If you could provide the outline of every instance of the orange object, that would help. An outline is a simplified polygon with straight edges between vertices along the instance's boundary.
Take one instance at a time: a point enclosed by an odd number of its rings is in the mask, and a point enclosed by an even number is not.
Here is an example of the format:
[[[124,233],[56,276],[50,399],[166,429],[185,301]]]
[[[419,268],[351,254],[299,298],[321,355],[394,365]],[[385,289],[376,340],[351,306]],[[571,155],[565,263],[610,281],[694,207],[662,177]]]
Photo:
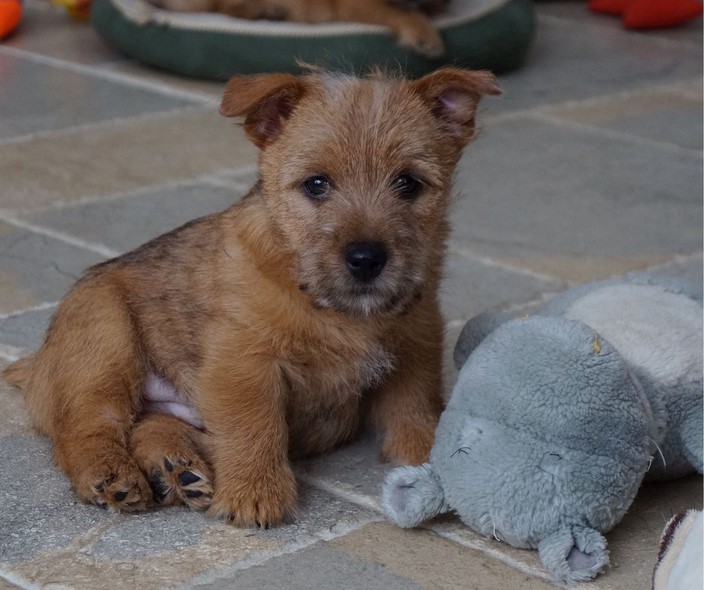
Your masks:
[[[9,35],[18,25],[21,19],[22,13],[22,8],[20,0],[0,0],[0,39],[2,39]]]

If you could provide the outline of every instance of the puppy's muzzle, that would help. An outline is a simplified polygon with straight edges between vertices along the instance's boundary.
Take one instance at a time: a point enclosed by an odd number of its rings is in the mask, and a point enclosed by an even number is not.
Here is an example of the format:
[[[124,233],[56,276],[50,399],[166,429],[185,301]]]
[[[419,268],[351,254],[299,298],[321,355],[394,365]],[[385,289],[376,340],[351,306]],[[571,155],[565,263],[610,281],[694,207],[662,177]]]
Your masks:
[[[354,278],[363,283],[369,283],[379,276],[387,262],[388,255],[385,246],[379,242],[353,242],[348,245],[345,254],[345,258],[348,270]]]

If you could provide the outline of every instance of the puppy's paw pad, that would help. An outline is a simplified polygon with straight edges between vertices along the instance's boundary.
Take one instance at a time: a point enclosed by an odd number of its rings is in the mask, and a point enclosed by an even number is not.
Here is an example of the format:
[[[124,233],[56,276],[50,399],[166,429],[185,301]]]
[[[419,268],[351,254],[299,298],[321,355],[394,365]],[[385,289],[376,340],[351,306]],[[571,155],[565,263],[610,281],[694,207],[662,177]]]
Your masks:
[[[129,512],[145,510],[151,502],[152,494],[141,473],[137,470],[126,469],[124,474],[112,473],[90,484],[91,493],[87,495],[88,501],[103,509],[110,508],[119,512]]]
[[[206,464],[198,457],[189,458],[184,456],[166,456],[159,467],[155,466],[150,469],[150,483],[155,496],[158,502],[163,505],[184,504],[195,510],[203,510],[208,508],[212,502],[213,491],[211,474]]]

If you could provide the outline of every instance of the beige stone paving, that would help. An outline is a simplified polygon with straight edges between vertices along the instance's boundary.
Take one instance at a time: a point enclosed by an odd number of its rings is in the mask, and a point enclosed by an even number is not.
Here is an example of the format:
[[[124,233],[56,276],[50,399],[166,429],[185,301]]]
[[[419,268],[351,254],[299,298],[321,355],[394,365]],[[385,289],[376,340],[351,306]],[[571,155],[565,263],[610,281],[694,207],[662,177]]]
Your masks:
[[[574,283],[580,283],[622,275],[628,272],[637,271],[644,271],[672,260],[672,255],[656,255],[635,257],[621,256],[593,256],[581,255],[553,255],[537,257],[500,257],[495,260],[513,267],[526,269]]]
[[[566,107],[557,107],[549,110],[549,114],[568,120],[591,125],[599,125],[626,117],[631,117],[647,115],[652,116],[665,109],[672,109],[700,114],[701,110],[701,102],[692,97],[683,96],[675,91],[666,92],[656,91],[624,96],[619,95],[585,105]]]
[[[504,590],[508,588],[526,590],[547,590],[554,585],[528,575],[475,550],[460,546],[429,531],[420,529],[402,530],[388,523],[372,523],[345,536],[331,541],[331,545],[352,555],[373,562],[382,564],[391,571],[419,583],[424,589],[437,590],[454,588],[466,590]]]
[[[246,138],[240,126],[224,120],[214,108],[195,107],[179,112],[173,112],[158,116],[136,117],[117,124],[108,122],[81,129],[70,130],[0,145],[0,176],[3,180],[3,197],[0,201],[0,210],[26,211],[52,204],[66,203],[97,195],[104,195],[187,179],[231,168],[251,166],[256,163],[256,150]]]
[[[281,547],[275,539],[258,537],[245,529],[238,529],[214,522],[203,534],[199,543],[187,547],[130,558],[111,558],[91,555],[85,548],[102,534],[109,524],[76,538],[70,546],[40,554],[29,560],[8,568],[15,577],[43,586],[82,588],[96,590],[113,590],[117,588],[131,588],[142,590],[158,590],[168,587],[174,587],[210,569],[263,552],[272,553]]]

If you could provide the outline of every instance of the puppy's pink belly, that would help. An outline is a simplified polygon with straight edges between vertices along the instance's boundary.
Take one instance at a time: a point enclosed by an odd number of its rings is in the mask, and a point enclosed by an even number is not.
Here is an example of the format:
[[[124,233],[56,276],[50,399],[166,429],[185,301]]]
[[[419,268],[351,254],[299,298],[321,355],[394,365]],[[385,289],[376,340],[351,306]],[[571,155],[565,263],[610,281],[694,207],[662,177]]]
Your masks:
[[[169,382],[149,372],[145,380],[143,388],[144,411],[172,415],[185,421],[197,428],[203,429],[204,425],[201,417],[188,398],[179,391]]]

